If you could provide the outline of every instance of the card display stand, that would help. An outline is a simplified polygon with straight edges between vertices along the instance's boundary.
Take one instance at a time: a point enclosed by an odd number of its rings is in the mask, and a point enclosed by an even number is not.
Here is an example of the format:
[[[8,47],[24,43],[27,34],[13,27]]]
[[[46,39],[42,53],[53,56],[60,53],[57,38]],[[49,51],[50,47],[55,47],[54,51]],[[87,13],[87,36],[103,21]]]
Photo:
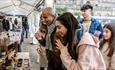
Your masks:
[[[29,52],[18,52],[16,55],[16,61],[17,59],[15,66],[14,65],[15,68],[13,69],[18,70],[30,70],[30,63]]]

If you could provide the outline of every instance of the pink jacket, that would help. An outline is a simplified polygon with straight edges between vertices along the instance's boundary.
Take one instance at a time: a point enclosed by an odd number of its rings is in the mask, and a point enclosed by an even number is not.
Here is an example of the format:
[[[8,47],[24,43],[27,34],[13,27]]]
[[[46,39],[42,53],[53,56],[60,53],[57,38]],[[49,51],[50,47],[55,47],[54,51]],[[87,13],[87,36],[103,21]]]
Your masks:
[[[82,38],[78,45],[78,47],[76,48],[79,52],[78,53],[79,57],[78,55],[78,61],[77,62],[73,59],[71,57],[69,53],[68,52],[67,48],[65,46],[64,48],[59,51],[61,51],[61,55],[60,56],[62,60],[63,63],[67,69],[68,70],[106,70],[105,64],[102,56],[98,48],[99,47],[94,46],[96,45],[94,41],[93,40],[92,36],[88,33],[85,33]]]

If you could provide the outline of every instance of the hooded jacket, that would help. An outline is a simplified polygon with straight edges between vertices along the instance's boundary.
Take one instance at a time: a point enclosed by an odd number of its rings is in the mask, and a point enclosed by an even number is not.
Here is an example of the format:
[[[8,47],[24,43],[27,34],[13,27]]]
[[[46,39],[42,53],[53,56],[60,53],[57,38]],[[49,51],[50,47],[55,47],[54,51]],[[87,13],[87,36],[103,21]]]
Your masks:
[[[76,49],[78,53],[78,59],[76,62],[75,60],[71,58],[70,54],[68,52],[67,47],[62,48],[60,51],[61,51],[61,55],[60,56],[63,63],[67,69],[68,70],[106,70],[104,61],[102,56],[99,50],[92,37],[89,33],[84,33],[84,34],[81,39],[77,47],[76,48]]]

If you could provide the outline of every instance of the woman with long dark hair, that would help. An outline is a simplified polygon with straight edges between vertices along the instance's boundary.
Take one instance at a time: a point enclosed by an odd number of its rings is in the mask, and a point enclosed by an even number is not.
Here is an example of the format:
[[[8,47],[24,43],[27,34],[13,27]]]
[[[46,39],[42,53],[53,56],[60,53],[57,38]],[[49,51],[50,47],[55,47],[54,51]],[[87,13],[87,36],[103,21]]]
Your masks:
[[[61,28],[61,27],[55,27],[55,28],[52,34],[51,35],[51,41],[53,50],[51,51],[46,52],[50,54],[48,54],[49,57],[48,58],[49,62],[48,60],[48,64],[50,68],[50,69],[48,67],[48,70],[65,70],[67,69],[64,67],[60,58],[60,50],[56,48],[55,40],[58,38],[60,38],[60,39],[63,43],[64,44],[68,44],[66,43],[70,42],[70,46],[72,47],[68,47],[68,49],[72,49],[68,51],[70,52],[72,57],[75,59],[77,59],[76,54],[76,49],[74,49],[74,48],[76,44],[76,39],[73,43],[73,37],[75,36],[75,32],[78,26],[78,21],[76,19],[71,13],[67,12],[66,13],[65,12],[61,18],[58,18],[55,20],[59,20],[63,19],[63,21],[59,21],[63,23],[63,24],[67,23],[66,27],[68,28],[70,28],[66,31],[67,30],[63,28],[65,27],[62,27],[62,31],[61,33],[57,33],[56,30],[57,32],[57,28]],[[65,35],[66,32],[69,33]],[[62,15],[58,16],[60,17]],[[58,23],[58,21],[55,22]],[[62,37],[63,35],[63,39]],[[72,27],[73,26],[75,27]],[[52,68],[54,69],[51,69]]]
[[[78,44],[77,46],[77,40],[76,35],[78,34],[76,34],[78,26],[78,23],[76,19],[71,13],[68,12],[64,13],[58,17],[57,16],[56,24],[56,28],[55,35],[57,38],[55,39],[55,43],[54,43],[60,51],[61,55],[60,53],[61,60],[64,65],[67,69],[68,70],[105,70],[105,68],[104,61],[100,52],[97,46],[97,42],[94,41],[98,41],[93,39],[97,39],[94,36],[88,33],[84,33],[84,34],[81,39],[79,43]]]

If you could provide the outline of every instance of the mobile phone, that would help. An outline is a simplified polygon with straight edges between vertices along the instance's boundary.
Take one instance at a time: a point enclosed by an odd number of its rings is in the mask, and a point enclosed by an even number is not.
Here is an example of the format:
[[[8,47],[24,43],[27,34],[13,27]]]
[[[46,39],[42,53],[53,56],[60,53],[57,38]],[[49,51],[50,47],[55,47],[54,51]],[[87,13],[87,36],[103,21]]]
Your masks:
[[[100,31],[96,30],[94,34],[94,36],[99,37],[101,33]]]

